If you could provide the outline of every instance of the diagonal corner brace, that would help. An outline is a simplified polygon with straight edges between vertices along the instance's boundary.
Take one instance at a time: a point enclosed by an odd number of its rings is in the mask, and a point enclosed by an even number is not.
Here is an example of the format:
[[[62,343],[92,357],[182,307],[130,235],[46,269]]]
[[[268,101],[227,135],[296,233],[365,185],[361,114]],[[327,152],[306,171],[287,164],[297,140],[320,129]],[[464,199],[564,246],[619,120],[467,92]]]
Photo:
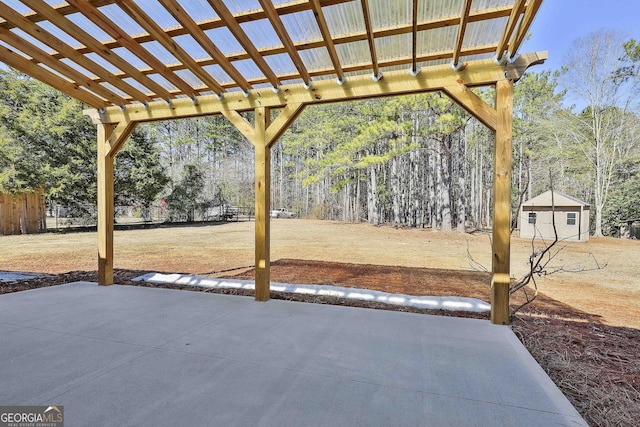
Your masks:
[[[117,124],[107,141],[104,142],[107,145],[108,149],[105,154],[111,157],[115,157],[115,156],[123,145],[133,132],[137,126],[137,122],[125,121]]]
[[[463,107],[467,111],[489,128],[494,131],[497,129],[497,111],[481,98],[463,84],[456,84],[443,87],[443,91],[453,100]]]

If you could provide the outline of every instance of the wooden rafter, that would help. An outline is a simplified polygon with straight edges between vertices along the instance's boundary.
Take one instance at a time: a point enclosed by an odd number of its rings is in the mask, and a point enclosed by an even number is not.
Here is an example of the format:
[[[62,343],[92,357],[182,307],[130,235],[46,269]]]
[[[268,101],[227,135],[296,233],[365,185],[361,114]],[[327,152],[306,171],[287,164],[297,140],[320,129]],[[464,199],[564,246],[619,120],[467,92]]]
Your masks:
[[[92,50],[96,54],[126,73],[141,84],[154,92],[158,96],[166,99],[170,97],[169,92],[137,69],[114,53],[105,49],[101,43],[81,28],[46,3],[40,0],[22,0],[23,3],[46,18],[52,23]]]
[[[118,40],[121,46],[127,49],[152,68],[144,74],[158,73],[173,84],[185,94],[194,94],[193,88],[153,55],[143,47],[131,36],[121,31],[120,27],[111,21],[98,9],[90,3],[82,0],[67,0],[68,3],[76,7],[76,9],[84,15],[100,28],[116,40]]]
[[[282,43],[286,51],[304,82],[308,88],[311,84],[311,78],[307,69],[303,62],[295,45],[284,26],[280,17],[276,9],[271,1],[259,0],[260,3],[268,19]],[[264,55],[264,51],[260,53]]]
[[[187,29],[189,33],[212,58],[231,78],[244,91],[246,92],[251,88],[245,79],[223,54],[204,32],[197,24],[191,16],[174,0],[159,0],[164,6],[181,25]],[[222,92],[221,87],[216,81],[215,91]]]
[[[470,12],[469,23],[506,17],[510,15],[512,8],[507,6]],[[450,16],[417,23],[417,32],[452,26],[459,24],[459,16]],[[374,38],[387,37],[402,34],[412,33],[412,24],[395,26],[374,31]],[[368,36],[365,31],[334,37],[333,41],[335,45],[367,40]],[[233,15],[238,23],[267,18],[263,12],[251,12],[246,14]],[[296,43],[295,47],[297,51],[322,47],[324,42],[321,38],[314,41],[307,41]],[[224,27],[224,22],[217,18],[210,20],[199,22],[198,26],[204,31],[216,28]],[[285,47],[270,47],[258,50],[264,56],[286,53]],[[171,38],[189,33],[182,26],[165,30],[166,34]],[[132,37],[137,43],[144,43],[154,40],[148,33]],[[230,54],[226,57],[231,60],[238,60],[250,58],[246,52]],[[118,40],[104,42],[105,48],[113,49],[121,46]],[[290,10],[288,6],[275,6],[279,16],[286,15]],[[79,47],[78,52],[83,53],[91,52],[85,47]],[[210,65],[211,60],[204,65]]]
[[[542,3],[542,0],[529,0],[525,13],[518,27],[518,29],[512,41],[509,45],[508,54],[510,60],[516,53],[524,40],[536,14]]]
[[[0,44],[0,52],[4,62],[17,70],[38,80],[45,82],[56,89],[73,97],[95,108],[100,108],[104,103],[101,99],[79,88],[72,83],[36,65],[27,59],[5,47]]]
[[[475,22],[509,16],[512,10],[511,6],[502,6],[495,8],[476,11],[469,14],[468,22]],[[459,16],[451,16],[417,23],[416,32],[459,24]],[[293,2],[273,6],[279,16],[311,9],[310,3],[304,2]],[[412,32],[414,28],[412,24],[378,30],[373,33],[373,38],[385,37]],[[268,18],[267,13],[263,10],[253,10],[234,15],[234,19],[239,23]],[[334,44],[349,43],[356,41],[369,40],[369,34],[364,31],[338,37],[333,40]],[[324,46],[324,40],[299,42],[295,44],[295,51],[318,48]],[[197,23],[199,27],[204,30],[226,26],[223,20],[215,18]],[[287,49],[283,47],[272,47],[258,50],[262,56],[287,53]],[[176,27],[164,30],[168,37],[173,37],[189,33],[184,27]],[[139,44],[153,40],[153,36],[148,33],[130,37]],[[104,42],[104,48],[113,49],[124,45],[120,38]],[[70,5],[63,4],[55,7],[60,13],[65,14],[73,13],[76,9]],[[177,63],[163,66],[173,72],[189,68],[186,64]],[[250,58],[246,51],[238,54],[232,54],[225,56],[230,60],[240,60]],[[91,0],[83,3],[96,6],[114,3],[115,0]],[[179,85],[175,80],[163,75],[177,87],[179,91],[172,91],[173,94],[188,93],[183,85]],[[350,0],[320,0],[321,6],[345,3]],[[293,79],[302,77],[307,85],[306,75],[298,73],[301,75],[278,75],[281,80]],[[162,67],[153,66],[148,69],[140,70],[145,74],[161,73]],[[196,61],[201,67],[218,63],[215,59],[206,59]],[[41,16],[35,13],[31,13],[26,16],[34,22],[42,20]],[[269,82],[264,79],[253,79],[248,81],[249,85]],[[81,53],[85,54],[91,51],[86,47],[81,46],[76,49]],[[310,73],[310,77],[324,75],[326,72],[314,70],[314,73]],[[1,22],[0,27],[12,28],[11,23]],[[468,52],[479,51],[476,49],[463,49],[461,56]],[[224,88],[229,89],[237,86],[225,84]],[[115,73],[116,77],[126,77],[126,74],[119,75]],[[363,69],[360,67],[351,67],[352,70]],[[60,55],[55,54],[56,58],[60,59]],[[105,81],[100,78],[95,82]],[[77,2],[81,0],[72,0]]]
[[[498,8],[471,12],[469,16],[469,22],[473,22],[510,16],[511,7],[502,6]],[[459,17],[445,17],[418,23],[417,32],[458,24]],[[411,24],[376,30],[373,34],[374,39],[409,33],[413,30]],[[368,40],[368,32],[364,31],[336,37],[334,41],[335,45]],[[181,63],[153,67],[141,70],[145,74],[162,73],[163,67],[173,72],[189,68]],[[496,50],[496,45],[462,49],[461,56],[489,53]],[[295,51],[318,48],[324,46],[324,41],[319,39],[315,41],[306,41],[295,43]],[[301,10],[309,10],[309,5],[305,9],[298,5],[290,4],[274,6],[279,16]],[[435,59],[452,59],[452,53],[443,52],[423,55],[415,60],[421,62]],[[253,11],[242,14],[235,15],[235,19],[239,22],[261,18],[265,13]],[[223,22],[218,18],[197,23],[201,29],[217,28],[223,26]],[[286,47],[271,47],[258,50],[264,56],[287,53]],[[122,38],[102,43],[106,49],[113,49],[119,47],[127,47]],[[404,59],[398,58],[378,64],[382,67],[412,63]],[[173,37],[187,33],[183,26],[165,30],[168,36]],[[130,38],[138,44],[152,41],[152,36],[148,33]],[[246,52],[235,54],[226,55],[227,60],[239,60],[251,58]],[[333,69],[328,70],[315,70],[309,73],[310,77],[318,77],[334,73]],[[218,63],[215,59],[201,59],[196,61],[201,67]],[[361,71],[367,67],[357,66],[342,67],[344,72]],[[249,86],[258,84],[269,83],[265,78],[247,80]],[[180,90],[174,93],[191,93],[166,76],[164,76]],[[286,80],[300,78],[297,74],[279,75],[281,80]],[[75,49],[80,53],[85,54],[91,51],[87,48],[82,46]],[[237,87],[236,82],[222,85],[225,90]],[[340,3],[340,0],[323,0],[320,4],[327,4]],[[3,22],[0,27],[12,28],[11,23]],[[125,74],[114,73],[117,78],[127,77]],[[53,53],[54,58],[59,59],[64,56]],[[99,77],[93,80],[97,83],[105,80]]]
[[[377,79],[381,77],[377,56],[375,44],[374,32],[372,27],[369,7],[368,0],[361,0],[361,4],[362,8],[366,31],[368,44],[371,58],[371,65],[373,73],[373,77]],[[415,57],[415,50],[414,55]]]
[[[458,26],[458,31],[456,39],[455,48],[454,46],[452,65],[456,67],[460,66],[459,61],[466,31],[467,24],[469,23],[469,19],[470,11],[472,0],[464,0],[461,14],[459,19]]]
[[[415,74],[418,72],[417,61],[417,44],[418,22],[417,18],[418,10],[418,0],[413,0],[412,5],[412,59],[411,72]]]
[[[222,88],[192,57],[164,32],[162,28],[152,19],[136,4],[132,1],[126,0],[116,0],[121,9],[123,10],[144,29],[154,36],[157,41],[166,49],[180,61],[206,85],[214,91],[222,92]]]
[[[0,28],[0,40],[1,40],[22,52],[27,52],[35,62],[40,63],[54,70],[72,81],[77,85],[83,86],[87,89],[103,97],[107,100],[116,105],[122,105],[127,102],[118,95],[86,76],[82,74],[70,66],[48,54],[39,48],[5,28]],[[103,106],[104,102],[97,104],[88,104],[96,107]]]
[[[28,20],[16,12],[0,1],[0,16],[4,19],[42,43],[47,45],[59,52],[65,57],[98,76],[103,80],[131,96],[134,99],[144,103],[152,99],[136,89],[122,80],[116,77],[108,71],[80,53],[47,31]],[[22,52],[33,57],[29,52]],[[49,83],[46,79],[44,83]]]
[[[516,0],[507,24],[504,30],[500,41],[496,50],[496,59],[501,61],[504,56],[508,47],[509,42],[518,22],[519,18],[524,10],[526,0]]]
[[[275,6],[280,15],[302,12],[306,10],[310,10],[309,4],[305,2],[296,1],[292,2],[288,2]],[[264,13],[258,10],[250,10],[236,15],[240,22],[248,22],[265,18]],[[68,15],[78,12],[71,4],[63,2],[53,7],[60,13],[64,15]],[[113,4],[118,0],[84,0],[97,8]],[[320,0],[321,6],[329,6],[354,1],[352,0]],[[24,16],[33,22],[40,22],[47,19],[34,12],[29,12]],[[171,36],[187,34],[185,31],[178,34],[171,34]],[[220,20],[213,19],[209,22],[215,22]],[[178,31],[183,31],[183,29],[174,29]],[[216,27],[208,27],[204,30]],[[6,23],[0,23],[1,26]]]
[[[324,45],[328,51],[330,57],[334,68],[335,73],[339,82],[344,82],[345,76],[333,42],[333,39],[331,35],[319,0],[309,0],[316,20],[318,24],[324,43]]]
[[[241,27],[222,0],[208,0],[209,3],[220,17],[226,22],[228,28],[256,65],[263,73],[271,84],[276,89],[280,87],[280,81],[271,68],[266,62],[263,57],[254,44]],[[173,2],[174,0],[169,0]]]

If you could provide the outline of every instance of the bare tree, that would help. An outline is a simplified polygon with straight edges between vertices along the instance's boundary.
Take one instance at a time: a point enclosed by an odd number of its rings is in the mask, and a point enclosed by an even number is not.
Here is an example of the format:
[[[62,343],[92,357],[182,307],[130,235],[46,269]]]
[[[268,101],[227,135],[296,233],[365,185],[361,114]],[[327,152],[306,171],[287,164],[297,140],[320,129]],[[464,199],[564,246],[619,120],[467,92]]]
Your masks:
[[[600,264],[593,254],[588,255],[592,259],[594,266],[589,266],[580,263],[573,265],[564,264],[558,265],[554,264],[555,259],[569,243],[564,243],[566,239],[560,239],[557,231],[555,213],[554,187],[551,170],[549,176],[551,193],[552,225],[554,233],[553,240],[549,241],[545,239],[537,229],[531,241],[531,253],[528,260],[528,270],[521,278],[511,284],[509,291],[510,296],[521,291],[524,295],[525,299],[522,304],[511,310],[511,316],[535,300],[538,295],[537,278],[545,277],[564,272],[586,272],[605,268],[607,264]],[[490,272],[485,266],[475,260],[467,247],[467,258],[470,265],[475,271]]]
[[[602,212],[607,200],[612,179],[623,157],[624,145],[637,142],[630,141],[624,136],[629,118],[628,114],[634,98],[633,80],[619,78],[618,71],[623,65],[624,51],[623,47],[625,39],[621,34],[610,31],[598,31],[574,42],[572,50],[565,58],[561,83],[567,90],[569,95],[573,95],[583,108],[582,114],[570,114],[566,115],[570,137],[587,159],[592,169],[594,186],[593,191],[595,211],[595,236],[602,236]]]

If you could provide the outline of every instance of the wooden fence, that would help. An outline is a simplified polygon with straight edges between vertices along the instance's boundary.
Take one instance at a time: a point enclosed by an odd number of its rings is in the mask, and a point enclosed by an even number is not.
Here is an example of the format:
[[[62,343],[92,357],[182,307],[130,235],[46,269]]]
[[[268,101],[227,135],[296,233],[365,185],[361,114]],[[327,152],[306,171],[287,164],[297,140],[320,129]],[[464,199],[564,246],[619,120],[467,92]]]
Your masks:
[[[26,193],[15,195],[0,193],[0,235],[23,234],[28,234],[46,231],[46,206],[44,193],[41,191],[34,193]]]

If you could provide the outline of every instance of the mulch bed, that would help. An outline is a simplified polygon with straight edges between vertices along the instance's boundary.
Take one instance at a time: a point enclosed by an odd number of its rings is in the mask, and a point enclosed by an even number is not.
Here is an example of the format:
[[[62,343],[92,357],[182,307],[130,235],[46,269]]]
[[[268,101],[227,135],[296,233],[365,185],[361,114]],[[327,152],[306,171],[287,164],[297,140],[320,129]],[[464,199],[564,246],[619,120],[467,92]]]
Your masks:
[[[637,426],[640,419],[640,330],[601,324],[598,318],[540,294],[537,299],[513,317],[512,328],[515,334],[590,425],[595,426]],[[271,281],[292,283],[327,284],[346,287],[364,288],[394,293],[441,296],[468,296],[490,301],[487,273],[465,271],[350,264],[299,260],[279,260],[271,263]],[[438,311],[335,298],[272,292],[272,298],[317,303],[343,305],[430,314],[488,319],[488,313]],[[0,294],[79,281],[97,281],[97,273],[93,271],[77,271],[57,275],[0,284]],[[115,270],[115,280],[118,284],[253,296],[253,291],[230,289],[215,290],[183,285],[161,285],[130,281],[147,271]],[[253,279],[253,269],[232,276],[230,271],[225,277],[241,279]],[[523,295],[513,295],[512,300],[514,309],[524,301]]]

